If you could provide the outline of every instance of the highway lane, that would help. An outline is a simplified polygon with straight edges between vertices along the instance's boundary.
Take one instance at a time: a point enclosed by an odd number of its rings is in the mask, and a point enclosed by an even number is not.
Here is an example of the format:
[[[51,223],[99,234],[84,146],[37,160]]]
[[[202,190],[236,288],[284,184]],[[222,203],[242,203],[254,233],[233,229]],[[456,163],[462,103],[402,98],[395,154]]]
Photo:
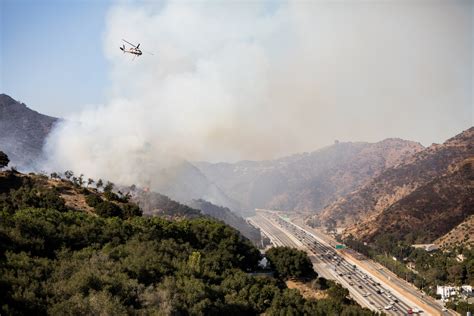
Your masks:
[[[348,283],[354,290],[367,297],[369,301],[379,310],[383,310],[388,313],[388,311],[403,315],[411,308],[411,304],[405,302],[396,296],[366,273],[355,267],[337,254],[332,247],[323,244],[300,228],[277,217],[275,219],[278,224],[294,233],[315,253],[319,253],[320,258],[328,264],[333,264],[336,273]]]
[[[322,242],[309,233],[297,226],[282,219],[277,214],[257,212],[257,215],[251,219],[277,244],[300,248],[309,251],[310,257],[314,263],[315,269],[319,274],[327,278],[336,280],[349,289],[351,296],[362,305],[376,311],[382,311],[388,314],[397,315],[405,315],[408,310],[414,306],[413,302],[408,302],[394,294],[386,288],[377,280],[360,269],[356,268],[335,252],[333,248]]]
[[[400,278],[392,272],[378,263],[371,260],[363,260],[363,262],[357,261],[369,270],[367,273],[377,275],[386,280],[387,280],[390,285],[397,288],[399,293],[403,293],[408,296],[409,296],[412,301],[419,302],[429,311],[434,315],[460,315],[452,310],[445,310],[442,305],[437,302],[430,296],[422,294],[419,289],[418,289],[411,284]],[[298,226],[312,232],[319,238],[323,238],[326,243],[334,246],[337,242],[324,235],[321,236],[321,233],[313,230],[312,228],[308,227],[303,223],[298,223]],[[352,256],[347,256],[348,261],[355,260]]]
[[[350,281],[338,275],[337,271],[331,268],[331,264],[330,260],[326,260],[321,258],[317,258],[316,252],[310,251],[310,257],[313,261],[316,272],[320,275],[326,278],[336,280],[349,290],[352,297],[360,304],[375,311],[379,310],[383,303],[378,299],[374,300],[368,297],[364,297],[365,292],[359,290],[359,291],[349,285]],[[251,218],[251,222],[258,226],[276,245],[280,245],[298,248],[308,250],[306,246],[296,238],[290,238],[288,232],[283,231],[281,227],[279,227],[265,216],[258,214]],[[370,302],[378,303],[379,307],[374,304],[370,304]]]
[[[308,247],[312,246],[311,250],[314,252],[323,254],[321,255],[325,259],[329,267],[335,271],[341,278],[345,280],[349,287],[354,287],[354,290],[359,292],[363,296],[367,297],[369,304],[373,302],[378,311],[385,308],[385,306],[392,305],[395,307],[395,312],[398,308],[406,310],[411,307],[403,303],[397,303],[397,299],[387,292],[373,280],[360,270],[353,266],[333,252],[333,250],[329,248],[318,246],[313,246],[315,242],[307,238],[307,243]],[[391,295],[386,297],[383,295]]]
[[[371,262],[366,263],[374,269],[377,269],[379,273],[400,287],[414,296],[418,297],[424,301],[424,303],[435,309],[439,310],[440,313],[442,313],[442,307],[431,297],[427,295],[420,294],[419,289],[418,289],[409,283],[401,279],[392,272],[378,264],[373,263]],[[447,311],[443,313],[446,315],[457,315],[451,311]]]
[[[273,228],[273,224],[264,217],[265,216],[257,215],[249,219],[251,222],[262,229],[275,246],[287,246],[299,248],[303,245],[295,239],[292,239],[286,234],[282,231]]]

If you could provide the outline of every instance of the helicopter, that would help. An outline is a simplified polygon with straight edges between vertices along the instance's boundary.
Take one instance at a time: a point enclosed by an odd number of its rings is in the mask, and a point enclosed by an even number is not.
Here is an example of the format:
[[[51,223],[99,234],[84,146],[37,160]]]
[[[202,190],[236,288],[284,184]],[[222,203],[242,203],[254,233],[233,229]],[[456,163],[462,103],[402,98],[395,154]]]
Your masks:
[[[142,50],[138,47],[140,47],[140,43],[137,45],[135,45],[131,43],[124,39],[121,40],[131,46],[130,48],[126,48],[125,44],[118,48],[124,52],[122,53],[129,53],[134,55],[134,58],[143,54]],[[146,53],[153,55],[152,53],[148,52]]]

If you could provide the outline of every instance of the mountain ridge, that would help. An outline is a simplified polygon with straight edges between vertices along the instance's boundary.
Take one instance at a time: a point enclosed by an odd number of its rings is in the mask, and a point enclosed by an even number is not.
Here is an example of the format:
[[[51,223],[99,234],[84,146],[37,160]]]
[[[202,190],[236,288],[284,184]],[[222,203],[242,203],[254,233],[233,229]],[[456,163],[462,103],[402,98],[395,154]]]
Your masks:
[[[214,163],[200,162],[194,163],[208,178],[222,188],[227,195],[241,203],[243,208],[270,208],[285,210],[298,210],[316,212],[338,197],[355,189],[386,168],[400,163],[416,152],[423,148],[421,144],[415,142],[392,138],[375,143],[359,142],[338,143],[309,153],[296,154],[274,160],[258,161],[243,161],[235,163]]]
[[[437,206],[444,205],[454,213],[458,207],[474,208],[472,200],[468,198],[472,190],[470,175],[472,165],[471,160],[474,156],[474,126],[440,144],[435,144],[413,155],[402,164],[389,168],[359,189],[339,199],[324,209],[319,216],[311,218],[309,222],[316,225],[324,225],[333,220],[337,226],[346,228],[344,236],[351,234],[365,240],[370,240],[392,225],[397,225],[400,230],[404,229],[407,217],[417,209],[421,211],[429,206],[439,214],[445,214]],[[450,231],[446,228],[442,229],[437,226],[443,224],[439,218],[426,227],[424,236],[420,237],[424,242],[431,241]],[[466,199],[455,203],[450,203],[449,197],[457,194],[466,194]],[[450,230],[460,223],[468,216],[467,212],[461,218],[449,224]],[[400,212],[398,220],[390,212]],[[460,169],[465,170],[465,175],[460,175]],[[432,216],[429,214],[417,214],[421,216]],[[447,217],[443,219],[445,223],[449,222]],[[380,221],[386,225],[380,228]],[[427,217],[425,221],[432,221]]]
[[[2,149],[10,158],[12,166],[23,168],[31,167],[42,154],[42,150],[45,139],[55,124],[60,119],[45,115],[31,109],[26,105],[17,101],[5,94],[0,94],[0,142]]]

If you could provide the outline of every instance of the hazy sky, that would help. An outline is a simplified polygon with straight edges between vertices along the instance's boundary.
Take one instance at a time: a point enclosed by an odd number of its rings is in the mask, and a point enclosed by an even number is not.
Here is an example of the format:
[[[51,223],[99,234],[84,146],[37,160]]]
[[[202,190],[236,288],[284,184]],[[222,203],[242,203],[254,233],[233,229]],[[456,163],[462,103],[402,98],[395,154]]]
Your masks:
[[[97,1],[3,1],[1,9],[1,90],[41,112],[58,116],[66,116],[81,124],[64,127],[52,144],[79,157],[93,145],[104,147],[104,155],[118,156],[124,143],[136,152],[173,151],[189,159],[225,160],[270,158],[301,151],[310,151],[331,143],[336,139],[374,141],[389,137],[398,137],[419,141],[426,145],[443,140],[473,125],[473,27],[474,1],[394,1],[296,1],[262,2],[240,1],[223,2],[209,1],[178,2],[128,1],[117,2]],[[154,52],[133,61],[118,50],[122,38],[141,43],[143,49]],[[77,146],[74,150],[63,148],[72,138]],[[87,164],[103,157],[99,155],[83,161]],[[123,135],[125,139],[118,138],[109,144],[112,135]],[[98,134],[111,136],[103,141],[96,138]],[[59,155],[66,163],[69,158]]]

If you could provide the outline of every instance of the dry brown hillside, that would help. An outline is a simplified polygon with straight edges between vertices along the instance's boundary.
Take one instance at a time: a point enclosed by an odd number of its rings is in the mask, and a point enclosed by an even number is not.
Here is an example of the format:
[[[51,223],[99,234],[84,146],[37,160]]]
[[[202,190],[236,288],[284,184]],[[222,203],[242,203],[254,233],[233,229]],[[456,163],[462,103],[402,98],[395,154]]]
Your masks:
[[[397,236],[401,239],[406,239],[416,243],[430,243],[448,233],[472,215],[474,215],[474,159],[467,159],[449,170],[446,174],[436,178],[424,185],[418,187],[412,192],[386,208],[376,216],[368,218],[357,224],[349,226],[344,232],[344,236],[353,235],[362,240],[371,241],[382,235],[387,233]],[[454,235],[461,240],[469,237],[467,231],[462,231],[463,235]]]
[[[471,215],[465,220],[454,228],[448,233],[437,239],[435,242],[439,247],[444,248],[449,248],[455,246],[460,246],[464,248],[474,248],[474,215]]]
[[[262,208],[317,212],[329,203],[363,185],[387,168],[400,164],[417,152],[424,148],[419,143],[392,138],[375,143],[355,142],[341,142],[310,153],[298,154],[274,160],[260,161],[243,161],[235,163],[196,163],[198,167],[210,180],[218,185],[229,196],[238,201],[247,209]]]
[[[349,227],[363,221],[369,222],[374,220],[384,211],[419,188],[448,173],[452,167],[464,160],[474,156],[474,128],[471,128],[439,145],[433,145],[407,158],[405,162],[384,171],[360,189],[341,198],[334,203],[326,207],[319,216],[312,218],[310,222],[323,225],[332,219],[337,221],[338,226]]]

